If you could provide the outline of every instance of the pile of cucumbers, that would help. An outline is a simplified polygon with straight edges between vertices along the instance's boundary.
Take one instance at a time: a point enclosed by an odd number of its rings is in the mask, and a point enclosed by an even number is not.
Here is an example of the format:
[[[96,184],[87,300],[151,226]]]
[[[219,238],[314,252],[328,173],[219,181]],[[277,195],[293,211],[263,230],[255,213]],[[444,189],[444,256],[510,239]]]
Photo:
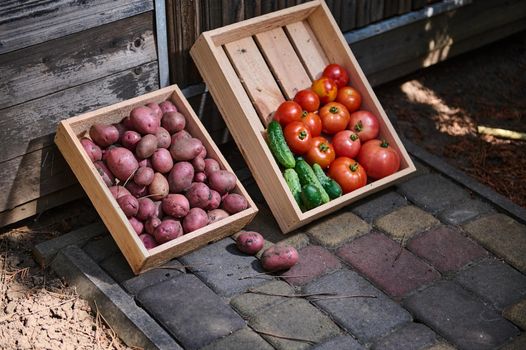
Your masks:
[[[312,209],[342,195],[342,189],[338,183],[326,175],[322,168],[316,163],[311,166],[301,157],[294,157],[286,142],[281,125],[275,120],[270,122],[267,129],[267,135],[269,147],[272,153],[280,165],[285,169],[283,174],[286,182],[300,208],[304,211]]]

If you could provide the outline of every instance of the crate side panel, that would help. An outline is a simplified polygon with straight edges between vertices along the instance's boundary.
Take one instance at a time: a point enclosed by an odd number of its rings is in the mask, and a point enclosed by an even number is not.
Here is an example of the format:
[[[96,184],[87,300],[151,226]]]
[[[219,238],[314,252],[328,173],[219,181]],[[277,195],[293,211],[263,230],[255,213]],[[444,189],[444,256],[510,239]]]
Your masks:
[[[272,71],[275,78],[281,87],[284,93],[288,99],[293,99],[297,92],[310,86],[311,81],[290,41],[282,28],[280,27],[264,32],[255,35],[256,40],[262,52]]]
[[[226,51],[231,62],[257,111],[260,118],[265,127],[269,124],[272,119],[272,114],[275,110],[284,100],[283,95],[258,48],[252,37],[248,37],[224,45]]]

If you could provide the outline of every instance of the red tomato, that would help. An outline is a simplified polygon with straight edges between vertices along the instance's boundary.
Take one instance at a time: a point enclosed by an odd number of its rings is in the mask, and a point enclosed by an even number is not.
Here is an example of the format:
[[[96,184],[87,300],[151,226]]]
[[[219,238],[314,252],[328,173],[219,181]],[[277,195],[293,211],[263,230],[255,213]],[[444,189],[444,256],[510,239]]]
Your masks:
[[[312,144],[312,139],[308,127],[301,122],[290,122],[284,129],[284,133],[285,139],[289,147],[293,153],[297,155],[301,155],[307,152],[311,148]]]
[[[322,77],[312,82],[311,90],[316,93],[319,97],[321,103],[324,104],[331,102],[335,100],[337,95],[337,86],[335,82],[331,79],[326,77]]]
[[[301,121],[302,110],[300,105],[293,101],[286,101],[280,104],[280,105],[274,114],[274,119],[279,122],[283,127],[290,123],[294,121]]]
[[[357,134],[350,130],[344,130],[339,132],[333,137],[332,142],[337,157],[345,157],[354,158],[358,155],[361,145],[360,139]]]
[[[350,115],[349,129],[357,133],[362,143],[369,140],[377,137],[379,132],[379,123],[377,117],[371,113],[364,110],[360,110],[355,112]]]
[[[313,112],[317,111],[320,105],[320,100],[317,94],[313,92],[313,91],[309,89],[301,90],[295,95],[293,100],[299,104],[302,108],[308,112]]]
[[[308,152],[306,153],[305,158],[307,162],[311,165],[315,163],[319,164],[321,168],[326,168],[333,162],[335,158],[335,154],[334,149],[327,139],[323,137],[314,137],[312,140],[312,145]]]
[[[321,119],[318,114],[314,113],[309,113],[305,111],[304,111],[302,115],[302,120],[304,124],[305,124],[310,131],[312,137],[315,137],[320,136],[322,129],[322,124]]]
[[[328,134],[333,134],[346,129],[350,119],[350,114],[345,106],[337,102],[330,102],[321,108],[319,112],[323,127],[322,131]]]
[[[346,86],[340,89],[339,88],[337,94],[336,101],[342,104],[347,107],[347,108],[350,113],[354,112],[358,110],[360,106],[362,101],[362,97],[360,93],[354,88],[349,86]]]
[[[368,176],[373,179],[380,179],[396,172],[400,166],[400,157],[396,150],[389,146],[388,141],[375,139],[374,140],[370,140],[364,143],[361,148],[357,158],[359,162],[364,168]]]
[[[341,66],[337,64],[329,64],[324,70],[322,74],[322,76],[324,76],[330,78],[335,81],[336,84],[338,88],[341,88],[349,84],[349,77],[347,71]]]
[[[344,194],[352,191],[366,185],[367,181],[367,176],[363,167],[353,159],[346,157],[339,157],[333,161],[328,171],[328,176],[335,180],[341,187]]]

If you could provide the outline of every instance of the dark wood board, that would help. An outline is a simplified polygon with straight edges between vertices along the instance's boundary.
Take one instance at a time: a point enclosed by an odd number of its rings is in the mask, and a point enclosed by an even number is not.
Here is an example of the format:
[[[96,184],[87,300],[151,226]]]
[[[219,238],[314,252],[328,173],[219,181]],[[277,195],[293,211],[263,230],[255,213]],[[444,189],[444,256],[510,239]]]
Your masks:
[[[338,19],[337,14],[340,14],[339,23],[340,29],[344,32],[354,29],[356,27],[357,15],[357,4],[358,0],[334,0],[331,8],[331,12],[336,19]]]

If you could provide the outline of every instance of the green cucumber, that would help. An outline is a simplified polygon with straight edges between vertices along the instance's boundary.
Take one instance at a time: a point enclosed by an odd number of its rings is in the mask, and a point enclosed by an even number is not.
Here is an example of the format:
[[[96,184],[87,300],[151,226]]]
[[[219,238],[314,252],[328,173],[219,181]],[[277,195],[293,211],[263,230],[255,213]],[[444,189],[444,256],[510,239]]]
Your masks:
[[[322,198],[321,194],[319,190],[315,185],[311,184],[308,184],[303,186],[301,192],[301,196],[302,202],[305,208],[308,210],[312,209],[322,204]]]
[[[300,183],[304,186],[308,184],[311,184],[317,187],[321,195],[322,203],[324,204],[329,202],[330,200],[329,196],[319,181],[310,165],[304,160],[300,156],[296,160],[296,164],[295,169],[300,179]]]
[[[295,160],[293,154],[286,143],[281,125],[276,121],[274,120],[269,123],[267,130],[267,134],[269,147],[272,153],[280,165],[287,169],[291,169],[295,167]]]
[[[300,207],[302,205],[301,192],[301,186],[300,181],[298,175],[294,169],[286,169],[283,174],[286,182],[294,197],[296,201]]]
[[[342,195],[342,190],[340,185],[336,181],[331,178],[327,176],[319,164],[315,163],[312,167],[315,174],[323,187],[331,199],[334,199]]]

